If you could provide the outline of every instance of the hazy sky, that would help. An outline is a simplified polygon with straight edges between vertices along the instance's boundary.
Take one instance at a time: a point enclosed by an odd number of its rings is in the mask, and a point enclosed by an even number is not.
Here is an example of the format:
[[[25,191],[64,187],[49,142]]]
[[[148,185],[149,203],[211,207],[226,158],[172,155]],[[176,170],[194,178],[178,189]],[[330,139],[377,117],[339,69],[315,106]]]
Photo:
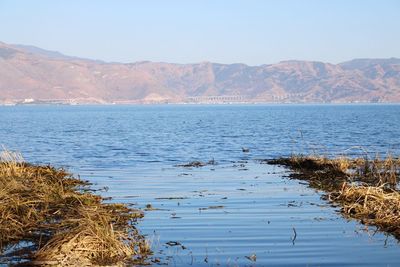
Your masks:
[[[146,0],[140,1],[106,0],[35,0],[0,0],[0,41],[8,43],[28,44],[51,50],[56,50],[65,54],[109,61],[131,62],[145,60],[184,63],[207,61],[226,63],[240,62],[252,65],[256,65],[292,59],[307,60],[315,60],[335,63],[355,58],[366,57],[400,57],[400,0],[290,0],[260,1],[244,0],[240,1],[228,0]]]

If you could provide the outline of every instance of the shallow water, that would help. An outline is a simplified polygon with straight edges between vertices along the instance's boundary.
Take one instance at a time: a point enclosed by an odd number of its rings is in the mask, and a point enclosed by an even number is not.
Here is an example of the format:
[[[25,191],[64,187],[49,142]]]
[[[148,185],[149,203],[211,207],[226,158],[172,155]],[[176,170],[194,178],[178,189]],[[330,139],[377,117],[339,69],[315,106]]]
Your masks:
[[[341,217],[337,210],[320,199],[321,194],[299,182],[285,178],[287,169],[258,163],[257,159],[270,158],[293,153],[318,153],[328,155],[345,153],[350,155],[390,151],[398,155],[400,151],[400,105],[273,105],[227,106],[30,106],[0,107],[0,142],[8,148],[21,151],[28,161],[68,167],[72,171],[95,183],[97,188],[108,187],[102,195],[114,197],[112,201],[132,203],[143,209],[149,203],[155,210],[145,212],[145,218],[139,222],[140,230],[152,240],[155,256],[171,266],[203,265],[242,266],[286,265],[311,266],[347,265],[396,266],[400,264],[397,254],[400,248],[398,242],[390,236]],[[175,165],[195,160],[207,161],[213,159],[219,164],[198,168],[175,167]],[[250,153],[242,153],[242,147],[250,148]],[[245,256],[252,256],[256,255],[255,262]]]

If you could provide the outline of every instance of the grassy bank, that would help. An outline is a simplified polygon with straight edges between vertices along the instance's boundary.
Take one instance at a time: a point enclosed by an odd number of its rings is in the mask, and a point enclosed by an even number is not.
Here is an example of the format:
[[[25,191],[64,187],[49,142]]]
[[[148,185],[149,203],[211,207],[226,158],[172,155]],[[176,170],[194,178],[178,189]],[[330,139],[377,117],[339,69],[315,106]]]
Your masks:
[[[374,159],[363,158],[353,159],[342,157],[333,159],[329,159],[324,157],[308,156],[291,156],[293,157],[276,159],[267,161],[270,164],[285,165],[293,170],[289,177],[308,181],[310,186],[314,188],[321,189],[327,192],[326,196],[329,201],[341,206],[342,213],[346,216],[360,220],[364,224],[377,226],[378,229],[392,233],[396,238],[400,239],[400,193],[398,187],[400,168],[400,160],[391,156],[381,159],[377,157]]]
[[[128,262],[135,263],[142,263],[150,251],[147,243],[134,226],[135,221],[143,215],[139,211],[122,204],[106,204],[100,196],[94,194],[89,188],[87,182],[75,178],[63,169],[56,169],[50,166],[38,166],[25,163],[20,155],[8,152],[3,152],[0,159],[0,248],[2,261],[10,262],[21,261],[26,261],[30,264],[68,266],[109,265],[122,265]]]

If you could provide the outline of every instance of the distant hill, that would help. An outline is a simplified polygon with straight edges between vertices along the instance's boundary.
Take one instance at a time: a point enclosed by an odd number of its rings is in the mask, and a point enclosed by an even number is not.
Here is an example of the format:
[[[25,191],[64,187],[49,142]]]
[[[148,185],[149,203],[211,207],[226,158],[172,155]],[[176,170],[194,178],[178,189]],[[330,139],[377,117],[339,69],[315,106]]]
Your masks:
[[[395,58],[383,59],[356,59],[338,64],[307,61],[285,61],[270,65],[250,66],[243,64],[220,64],[208,62],[193,64],[182,64],[147,62],[139,62],[126,64],[105,62],[66,56],[58,52],[44,50],[36,47],[20,45],[11,45],[0,42],[0,103],[7,104],[22,103],[194,103],[253,102],[296,103],[329,102],[343,103],[352,102],[400,102],[400,59]]]

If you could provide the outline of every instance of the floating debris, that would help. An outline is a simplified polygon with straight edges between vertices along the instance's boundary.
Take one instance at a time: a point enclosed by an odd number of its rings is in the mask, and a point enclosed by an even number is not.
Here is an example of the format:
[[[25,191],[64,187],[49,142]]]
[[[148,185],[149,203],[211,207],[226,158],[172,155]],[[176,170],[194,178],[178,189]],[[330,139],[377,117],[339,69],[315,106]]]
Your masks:
[[[197,161],[188,162],[190,163],[176,165],[176,167],[184,167],[188,168],[193,167],[199,168],[197,167],[203,167],[209,165],[215,165],[217,164],[215,160],[213,159],[207,162]]]
[[[257,258],[256,254],[254,252],[253,254],[249,256],[246,256],[244,257],[254,262],[256,262]]]
[[[292,228],[293,232],[293,237],[291,239],[294,246],[295,244],[295,242],[297,237],[297,233],[295,228],[294,227]]]
[[[192,174],[188,173],[182,173],[177,176],[192,176]]]
[[[154,199],[161,200],[177,200],[188,199],[188,197],[159,197]]]
[[[155,208],[150,204],[146,204],[145,209],[143,210],[148,211],[155,211],[160,210],[164,210],[166,209]]]
[[[169,246],[179,246],[183,245],[179,242],[175,241],[169,241],[164,244],[167,244]]]
[[[248,148],[242,147],[242,152],[246,153],[250,152],[250,149]]]
[[[222,209],[226,206],[219,205],[217,206],[211,206],[204,208],[199,208],[199,210],[203,210],[216,209]]]

